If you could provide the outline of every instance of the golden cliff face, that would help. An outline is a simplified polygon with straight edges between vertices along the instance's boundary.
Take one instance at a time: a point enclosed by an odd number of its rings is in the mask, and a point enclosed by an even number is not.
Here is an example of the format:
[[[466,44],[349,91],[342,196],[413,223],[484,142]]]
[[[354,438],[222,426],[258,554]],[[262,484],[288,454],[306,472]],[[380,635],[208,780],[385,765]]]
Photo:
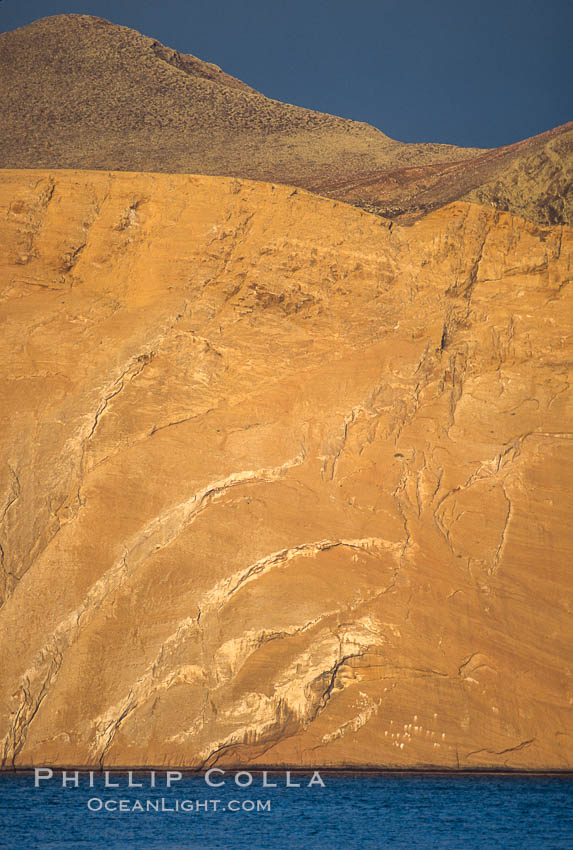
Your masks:
[[[545,227],[468,202],[452,204],[407,228],[293,188],[221,178],[118,173],[5,171],[1,187],[2,378],[2,566],[0,734],[5,765],[334,765],[555,768],[572,766],[571,579],[573,536],[568,523],[573,466],[571,431],[572,229]]]

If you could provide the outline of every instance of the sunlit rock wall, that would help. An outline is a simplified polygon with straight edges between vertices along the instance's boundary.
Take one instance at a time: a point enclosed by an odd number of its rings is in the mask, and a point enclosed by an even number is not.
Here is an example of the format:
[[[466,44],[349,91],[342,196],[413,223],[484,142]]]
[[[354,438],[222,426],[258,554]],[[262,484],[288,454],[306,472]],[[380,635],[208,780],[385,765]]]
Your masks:
[[[571,767],[573,756],[571,720],[572,550],[570,515],[573,454],[571,419],[572,307],[571,228],[537,226],[505,213],[463,202],[451,205],[409,227],[393,226],[358,209],[286,187],[220,178],[118,173],[4,171],[0,189],[0,263],[2,330],[1,550],[2,566],[0,729],[5,765],[303,765]]]

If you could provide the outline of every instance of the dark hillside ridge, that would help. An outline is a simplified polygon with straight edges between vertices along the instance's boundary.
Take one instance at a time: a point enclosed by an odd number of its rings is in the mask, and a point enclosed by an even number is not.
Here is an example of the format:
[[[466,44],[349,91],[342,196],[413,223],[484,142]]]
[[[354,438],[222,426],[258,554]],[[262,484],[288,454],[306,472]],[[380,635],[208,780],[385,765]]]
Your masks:
[[[86,15],[57,15],[0,35],[0,168],[106,169],[110,170],[225,175],[294,185],[356,204],[384,216],[409,220],[461,197],[516,212],[541,224],[572,222],[571,175],[572,124],[521,143],[489,152],[439,144],[403,144],[368,125],[272,100],[209,62],[178,52],[131,29]]]

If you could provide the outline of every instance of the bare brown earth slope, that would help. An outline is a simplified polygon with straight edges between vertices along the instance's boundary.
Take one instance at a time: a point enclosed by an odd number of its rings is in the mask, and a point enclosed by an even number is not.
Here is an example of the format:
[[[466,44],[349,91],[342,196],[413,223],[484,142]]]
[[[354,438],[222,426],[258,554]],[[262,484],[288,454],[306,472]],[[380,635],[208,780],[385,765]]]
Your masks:
[[[517,216],[468,202],[450,204],[408,227],[291,187],[220,177],[39,170],[5,172],[0,185],[0,262],[2,333],[1,546],[3,589],[0,616],[0,736],[4,765],[260,765],[572,768],[572,534],[570,519],[573,462],[571,377],[573,321],[572,230],[565,226],[541,227]]]
[[[130,29],[85,15],[62,15],[44,19],[0,36],[0,168],[72,168],[228,175],[295,185],[351,202],[388,217],[410,220],[462,197],[516,213],[540,223],[573,223],[573,124],[569,124],[525,142],[489,152],[438,144],[404,144],[393,140],[371,126],[271,100],[210,64],[170,49]]]

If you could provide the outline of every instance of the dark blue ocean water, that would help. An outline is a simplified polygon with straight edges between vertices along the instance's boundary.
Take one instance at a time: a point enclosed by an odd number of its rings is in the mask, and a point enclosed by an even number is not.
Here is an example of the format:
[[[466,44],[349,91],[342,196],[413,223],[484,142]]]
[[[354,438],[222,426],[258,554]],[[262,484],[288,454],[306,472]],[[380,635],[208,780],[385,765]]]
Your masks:
[[[226,775],[227,785],[216,789],[207,786],[203,775],[187,775],[166,790],[163,773],[158,773],[158,787],[149,789],[149,774],[135,775],[132,781],[144,781],[144,789],[127,788],[127,774],[111,775],[110,781],[120,781],[120,789],[103,788],[104,778],[96,775],[93,788],[87,787],[88,777],[79,776],[80,788],[62,789],[60,772],[35,790],[33,774],[0,774],[0,846],[8,848],[84,848],[129,849],[222,848],[226,850],[268,850],[361,848],[519,848],[523,850],[554,850],[573,847],[573,776],[337,774],[320,773],[326,787],[305,787],[311,774],[293,775],[292,781],[302,782],[302,788],[286,788],[284,773],[268,777],[279,784],[277,788],[262,788],[262,775],[254,773],[251,787],[236,788],[233,774]],[[122,799],[124,808],[146,807],[149,799],[160,811],[117,811]],[[188,811],[172,811],[185,800]]]

